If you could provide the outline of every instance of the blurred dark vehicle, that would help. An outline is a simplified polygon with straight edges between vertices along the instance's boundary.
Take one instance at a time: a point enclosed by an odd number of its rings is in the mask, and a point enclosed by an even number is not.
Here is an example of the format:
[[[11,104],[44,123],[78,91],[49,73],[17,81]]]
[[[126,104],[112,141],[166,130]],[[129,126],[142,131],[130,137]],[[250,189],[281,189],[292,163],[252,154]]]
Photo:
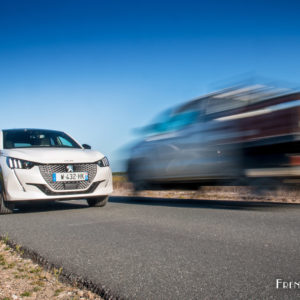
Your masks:
[[[157,117],[152,124],[140,129],[143,136],[140,142],[133,147],[128,162],[128,178],[138,190],[150,186],[174,185],[178,187],[184,185],[198,186],[204,184],[236,184],[248,182],[257,182],[265,184],[277,182],[284,183],[296,183],[300,181],[300,92],[283,89],[278,89],[257,84],[250,86],[239,86],[206,95],[168,110]]]

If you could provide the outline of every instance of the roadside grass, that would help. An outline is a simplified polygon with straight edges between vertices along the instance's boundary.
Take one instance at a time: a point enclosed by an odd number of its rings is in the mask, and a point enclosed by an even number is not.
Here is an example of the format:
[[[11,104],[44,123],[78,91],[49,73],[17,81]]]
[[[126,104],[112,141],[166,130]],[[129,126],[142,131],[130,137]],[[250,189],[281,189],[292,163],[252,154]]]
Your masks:
[[[113,185],[114,189],[118,190],[123,189],[130,189],[132,188],[131,184],[128,180],[127,175],[126,173],[118,172],[114,173],[113,174]]]
[[[114,172],[113,175],[113,183],[121,183],[128,182],[127,175],[125,172]]]
[[[101,297],[87,290],[76,287],[76,284],[72,285],[64,283],[60,281],[60,276],[62,273],[63,268],[53,268],[51,272],[44,270],[40,265],[36,264],[30,259],[24,257],[24,251],[20,245],[10,246],[10,241],[8,235],[4,235],[6,236],[0,240],[0,299],[5,300],[26,299],[30,300],[35,299],[60,299],[67,300],[75,299],[81,300],[88,299],[103,300]]]

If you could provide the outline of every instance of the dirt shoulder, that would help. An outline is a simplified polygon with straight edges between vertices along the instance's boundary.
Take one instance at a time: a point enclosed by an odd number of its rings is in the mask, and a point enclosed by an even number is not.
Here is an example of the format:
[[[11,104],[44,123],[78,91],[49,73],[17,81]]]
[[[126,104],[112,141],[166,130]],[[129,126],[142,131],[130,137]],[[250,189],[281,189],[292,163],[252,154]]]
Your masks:
[[[272,187],[264,190],[264,189],[255,187],[237,186],[203,186],[197,190],[147,190],[136,192],[134,190],[131,183],[127,181],[126,175],[118,175],[113,177],[114,183],[114,189],[113,196],[136,196],[140,197],[163,198],[186,199],[212,200],[231,201],[257,201],[283,203],[300,203],[300,187],[295,186],[291,187]]]
[[[0,300],[35,299],[61,299],[66,300],[89,299],[102,300],[101,297],[87,290],[78,288],[62,282],[58,279],[62,269],[55,269],[51,272],[46,271],[38,265],[34,263],[31,259],[24,259],[22,256],[22,252],[21,247],[17,245],[15,250],[13,249],[2,240],[0,242]]]

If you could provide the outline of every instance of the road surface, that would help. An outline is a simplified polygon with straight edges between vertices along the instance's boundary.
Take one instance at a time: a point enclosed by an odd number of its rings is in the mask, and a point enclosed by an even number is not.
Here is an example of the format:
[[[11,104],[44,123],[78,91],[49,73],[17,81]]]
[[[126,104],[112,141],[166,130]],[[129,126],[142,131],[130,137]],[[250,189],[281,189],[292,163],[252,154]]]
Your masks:
[[[8,235],[10,239],[38,253],[52,263],[62,266],[64,271],[89,279],[95,284],[110,291],[111,296],[132,299],[256,299],[260,298],[291,299],[300,298],[300,289],[276,289],[276,279],[300,282],[300,205],[281,205],[262,203],[138,198],[126,197],[112,197],[105,208],[88,208],[85,201],[58,202],[48,206],[23,206],[14,215],[0,215],[0,235]]]

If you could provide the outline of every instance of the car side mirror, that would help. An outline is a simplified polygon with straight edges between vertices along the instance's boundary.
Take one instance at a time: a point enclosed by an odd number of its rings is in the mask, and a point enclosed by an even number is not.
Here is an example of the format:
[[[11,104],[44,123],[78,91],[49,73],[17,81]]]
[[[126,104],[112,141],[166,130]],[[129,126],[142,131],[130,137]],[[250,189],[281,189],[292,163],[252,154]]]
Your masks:
[[[86,149],[91,149],[91,146],[87,144],[82,144],[83,148]]]

